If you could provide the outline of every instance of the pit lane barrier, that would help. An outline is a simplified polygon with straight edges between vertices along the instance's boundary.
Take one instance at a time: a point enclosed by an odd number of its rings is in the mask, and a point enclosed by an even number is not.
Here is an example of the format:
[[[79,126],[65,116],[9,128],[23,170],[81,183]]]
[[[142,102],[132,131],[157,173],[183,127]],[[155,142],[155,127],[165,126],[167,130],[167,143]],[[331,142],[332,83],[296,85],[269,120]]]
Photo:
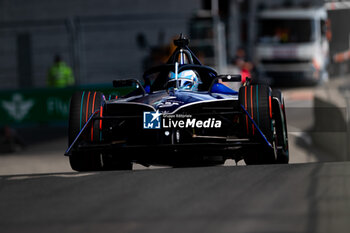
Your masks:
[[[74,92],[79,90],[92,91],[99,91],[103,93],[107,96],[111,95],[118,96],[126,94],[130,88],[113,88],[113,86],[109,84],[100,84],[96,85],[88,85],[63,88],[38,88],[24,89],[0,90],[0,127],[5,125],[17,127],[28,126],[40,124],[45,124],[49,125],[53,124],[68,124],[70,98]]]

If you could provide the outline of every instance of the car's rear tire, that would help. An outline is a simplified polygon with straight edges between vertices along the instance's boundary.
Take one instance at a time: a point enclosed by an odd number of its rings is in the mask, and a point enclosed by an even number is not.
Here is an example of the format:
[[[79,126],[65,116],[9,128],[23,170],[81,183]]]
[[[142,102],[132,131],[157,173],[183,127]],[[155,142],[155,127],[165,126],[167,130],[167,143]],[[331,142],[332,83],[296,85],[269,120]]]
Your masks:
[[[275,106],[276,111],[274,111],[273,117],[274,117],[276,124],[275,123],[276,128],[277,142],[278,147],[277,152],[277,161],[275,162],[285,164],[289,162],[289,155],[288,136],[287,125],[286,121],[285,106],[283,95],[281,91],[279,90],[273,90],[272,94],[273,98],[277,98],[279,102],[280,108],[277,106]]]
[[[261,131],[265,136],[266,140],[272,144],[273,148],[269,147],[265,141],[261,136],[256,127],[250,120],[247,114],[243,114],[242,124],[243,126],[242,130],[243,136],[254,139],[261,142],[261,146],[249,148],[243,151],[243,158],[246,164],[250,165],[253,164],[268,164],[275,163],[276,157],[276,146],[274,142],[274,128],[272,114],[272,108],[271,104],[272,98],[272,92],[270,87],[266,85],[248,85],[240,88],[239,93],[239,99],[240,103],[254,121]]]
[[[102,106],[104,99],[102,93],[93,91],[78,91],[73,94],[70,104],[69,125],[68,142],[70,146],[92,114]],[[73,151],[69,158],[70,164],[73,170],[80,171],[93,171],[102,169],[101,164],[101,159],[99,154],[95,152],[81,152]],[[86,133],[82,135],[82,138],[87,141],[100,141],[100,136],[99,121],[95,121],[91,127],[92,128],[87,129]]]

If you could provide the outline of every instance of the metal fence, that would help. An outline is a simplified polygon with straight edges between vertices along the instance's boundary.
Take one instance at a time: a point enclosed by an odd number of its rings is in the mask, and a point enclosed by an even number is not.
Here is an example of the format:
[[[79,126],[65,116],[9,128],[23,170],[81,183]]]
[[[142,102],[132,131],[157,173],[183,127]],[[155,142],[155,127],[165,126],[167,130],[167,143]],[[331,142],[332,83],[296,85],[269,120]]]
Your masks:
[[[77,17],[57,20],[12,22],[0,23],[0,89],[27,87],[44,87],[46,83],[46,75],[56,53],[60,54],[63,58],[73,69],[78,84],[105,83],[117,78],[140,78],[142,71],[142,61],[149,53],[148,49],[142,50],[137,46],[136,37],[142,32],[151,46],[159,43],[159,35],[163,35],[164,43],[169,43],[173,37],[181,32],[187,32],[187,26],[190,15],[182,14],[140,14],[134,15],[120,15],[85,17]]]

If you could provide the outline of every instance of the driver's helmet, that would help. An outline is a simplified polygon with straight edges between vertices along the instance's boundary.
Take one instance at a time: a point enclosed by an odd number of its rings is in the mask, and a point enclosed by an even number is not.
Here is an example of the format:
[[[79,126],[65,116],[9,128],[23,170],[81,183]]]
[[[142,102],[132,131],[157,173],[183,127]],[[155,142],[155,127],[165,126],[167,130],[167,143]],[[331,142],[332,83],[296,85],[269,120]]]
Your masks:
[[[201,83],[198,75],[197,72],[196,72],[192,70],[186,70],[179,73],[177,79],[178,87],[180,90],[197,91],[198,89],[198,85]],[[170,72],[169,77],[169,82],[174,82],[175,84],[175,74],[174,72]]]

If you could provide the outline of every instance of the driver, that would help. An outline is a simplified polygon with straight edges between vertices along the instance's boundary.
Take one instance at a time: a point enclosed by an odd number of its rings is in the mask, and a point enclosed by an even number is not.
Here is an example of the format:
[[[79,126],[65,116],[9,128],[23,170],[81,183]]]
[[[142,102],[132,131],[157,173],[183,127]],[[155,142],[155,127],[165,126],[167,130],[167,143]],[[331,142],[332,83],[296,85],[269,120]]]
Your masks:
[[[201,83],[198,75],[197,72],[196,72],[192,70],[186,70],[179,73],[177,79],[177,88],[181,89],[179,90],[193,91],[197,91],[198,89],[198,85]],[[170,72],[169,77],[169,83],[174,82],[173,87],[176,87],[175,73],[174,72]]]

